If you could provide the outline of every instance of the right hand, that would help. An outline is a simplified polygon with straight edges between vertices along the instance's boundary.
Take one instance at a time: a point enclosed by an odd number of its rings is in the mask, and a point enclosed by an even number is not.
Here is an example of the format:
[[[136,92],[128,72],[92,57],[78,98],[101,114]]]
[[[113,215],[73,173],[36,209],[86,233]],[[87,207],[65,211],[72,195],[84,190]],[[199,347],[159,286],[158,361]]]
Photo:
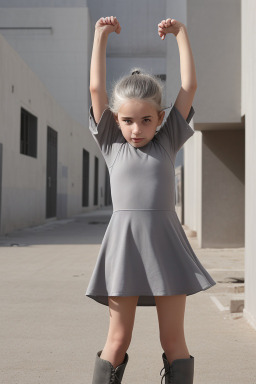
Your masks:
[[[115,32],[120,35],[121,27],[116,17],[111,16],[109,17],[103,17],[98,20],[95,25],[95,29],[98,30],[100,30],[109,34],[113,32]]]

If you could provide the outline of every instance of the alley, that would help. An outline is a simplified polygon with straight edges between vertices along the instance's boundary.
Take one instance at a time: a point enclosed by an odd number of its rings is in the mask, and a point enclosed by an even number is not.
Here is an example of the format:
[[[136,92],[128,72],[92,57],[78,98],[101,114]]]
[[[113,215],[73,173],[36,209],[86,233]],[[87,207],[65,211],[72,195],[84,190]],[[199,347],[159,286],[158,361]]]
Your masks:
[[[111,208],[104,208],[65,220],[51,221],[44,225],[16,231],[0,238],[0,260],[1,336],[0,357],[1,384],[90,384],[96,352],[104,346],[108,328],[108,307],[101,305],[84,295],[95,263],[101,242],[112,212]],[[197,238],[187,236],[200,261],[217,282],[217,285],[206,291],[187,297],[185,324],[185,333],[190,354],[195,357],[195,384],[256,384],[256,331],[246,322],[241,313],[231,314],[229,310],[230,299],[234,292],[235,283],[231,280],[241,281],[244,276],[244,249],[198,249]],[[163,365],[161,358],[162,350],[160,344],[156,311],[155,307],[137,307],[135,323],[132,342],[128,351],[129,360],[122,384],[161,384],[160,371]]]

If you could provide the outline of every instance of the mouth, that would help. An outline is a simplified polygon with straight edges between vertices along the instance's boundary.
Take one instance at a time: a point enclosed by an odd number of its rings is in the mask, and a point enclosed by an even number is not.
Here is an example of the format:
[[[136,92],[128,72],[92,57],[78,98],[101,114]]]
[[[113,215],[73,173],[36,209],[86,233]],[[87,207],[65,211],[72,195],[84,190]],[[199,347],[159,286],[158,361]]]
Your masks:
[[[132,138],[133,141],[137,143],[138,142],[142,141],[144,139],[142,138]]]

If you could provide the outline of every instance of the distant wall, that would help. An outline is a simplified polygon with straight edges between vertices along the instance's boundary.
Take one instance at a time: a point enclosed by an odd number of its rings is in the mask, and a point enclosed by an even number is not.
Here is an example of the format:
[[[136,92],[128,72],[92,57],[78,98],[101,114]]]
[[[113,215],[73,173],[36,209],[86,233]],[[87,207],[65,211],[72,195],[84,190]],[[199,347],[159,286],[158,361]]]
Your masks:
[[[67,5],[61,8],[61,1],[55,2],[56,6],[50,7],[45,6],[51,2],[33,2],[33,7],[29,8],[29,1],[23,1],[19,8],[15,7],[11,8],[1,8],[1,1],[0,4],[0,33],[6,38],[9,43],[19,54],[28,65],[36,74],[59,104],[65,109],[71,117],[81,124],[86,125],[88,121],[88,109],[89,91],[88,86],[90,54],[90,21],[88,8],[86,6],[78,7],[78,2],[75,2],[76,6],[71,5],[71,1],[62,3]],[[21,2],[13,2],[13,4],[18,4]],[[39,8],[39,4],[45,4]],[[67,3],[70,4],[68,9]]]
[[[51,8],[58,7],[87,7],[87,0],[7,0],[9,1],[4,0],[0,0],[0,7],[12,8],[33,7],[41,7],[39,8],[48,7],[53,7]]]

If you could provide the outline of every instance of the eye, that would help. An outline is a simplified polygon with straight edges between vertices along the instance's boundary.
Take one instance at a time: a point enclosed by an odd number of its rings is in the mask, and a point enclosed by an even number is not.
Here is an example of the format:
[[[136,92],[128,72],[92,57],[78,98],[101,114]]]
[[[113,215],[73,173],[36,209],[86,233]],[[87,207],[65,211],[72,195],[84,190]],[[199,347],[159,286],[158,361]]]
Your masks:
[[[147,118],[144,119],[144,120],[146,123],[151,122],[151,119]]]
[[[130,124],[131,122],[131,120],[130,119],[126,119],[124,120],[123,120],[126,124]]]

